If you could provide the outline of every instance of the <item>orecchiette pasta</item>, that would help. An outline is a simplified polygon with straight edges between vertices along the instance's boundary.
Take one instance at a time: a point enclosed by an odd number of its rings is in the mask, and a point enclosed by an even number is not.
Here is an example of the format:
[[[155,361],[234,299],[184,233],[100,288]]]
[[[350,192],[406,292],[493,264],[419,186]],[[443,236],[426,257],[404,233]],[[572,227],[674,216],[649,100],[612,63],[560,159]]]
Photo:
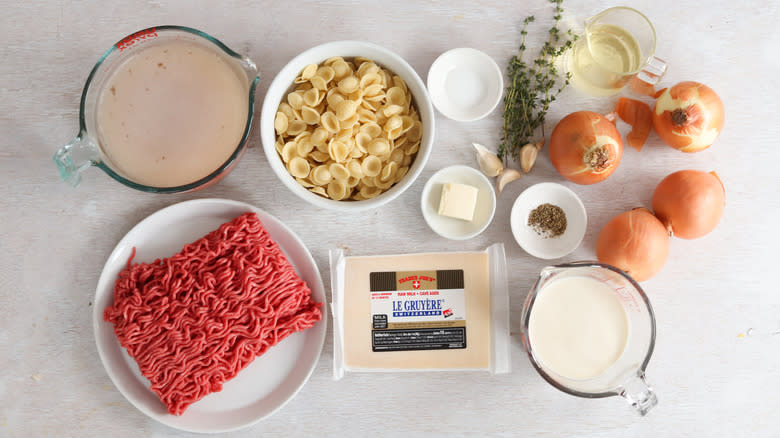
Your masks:
[[[310,176],[312,183],[319,186],[326,185],[332,180],[332,176],[329,170],[329,165],[322,164],[316,167],[312,171]]]
[[[288,118],[284,112],[279,111],[276,116],[274,123],[274,127],[277,133],[281,134],[286,132],[288,128]]]
[[[343,100],[336,105],[336,115],[339,121],[344,121],[348,119],[354,115],[357,109],[357,102],[350,100]]]
[[[323,91],[327,90],[327,83],[325,79],[321,76],[315,76],[310,79],[311,84],[313,87]]]
[[[315,107],[320,104],[321,99],[321,95],[324,96],[324,94],[320,92],[320,90],[316,88],[312,88],[303,93],[303,98],[304,104],[305,104],[311,107]]]
[[[334,69],[335,74],[334,79],[339,80],[351,74],[353,69],[342,59],[335,62],[330,66]]]
[[[297,156],[292,158],[288,164],[288,168],[290,172],[294,177],[299,178],[304,178],[308,176],[310,171],[310,163],[305,159]]]
[[[302,93],[297,92],[293,92],[288,94],[287,99],[290,106],[294,109],[300,110],[300,109],[304,102],[303,101]]]
[[[332,67],[328,66],[322,66],[317,70],[316,74],[317,76],[321,76],[326,82],[326,83],[332,80],[335,76],[335,71]]]
[[[309,139],[309,137],[304,137],[296,142],[296,155],[300,157],[305,157],[314,150],[314,146]]]
[[[301,120],[294,120],[289,122],[287,131],[285,132],[288,134],[294,136],[306,131],[307,124]]]
[[[423,126],[406,83],[403,79],[366,58],[345,59],[341,57],[332,57],[320,64],[308,64],[294,81],[293,89],[280,104],[274,120],[274,129],[277,136],[276,149],[291,175],[304,187],[318,195],[335,200],[362,200],[374,198],[404,178],[419,149],[423,132]]]
[[[304,122],[309,125],[313,125],[318,123],[320,119],[320,113],[311,107],[307,106],[303,106],[301,110],[301,115]]]
[[[318,67],[316,64],[309,64],[302,71],[300,76],[301,82],[304,82],[308,80],[315,75],[316,72]]]
[[[316,145],[324,145],[329,138],[330,134],[325,128],[321,127],[317,127],[312,133],[311,138],[312,143]]]
[[[362,165],[362,169],[364,174],[369,177],[373,177],[379,174],[382,168],[382,163],[378,156],[370,155],[363,159]]]
[[[346,167],[342,164],[338,163],[331,163],[329,167],[329,171],[334,179],[340,181],[346,181],[350,174]]]
[[[335,133],[339,131],[339,121],[335,114],[331,111],[326,111],[321,117],[321,124],[327,131],[331,133]]]
[[[345,143],[337,140],[332,140],[329,146],[329,154],[331,159],[336,162],[341,163],[345,161],[349,156],[351,151]]]

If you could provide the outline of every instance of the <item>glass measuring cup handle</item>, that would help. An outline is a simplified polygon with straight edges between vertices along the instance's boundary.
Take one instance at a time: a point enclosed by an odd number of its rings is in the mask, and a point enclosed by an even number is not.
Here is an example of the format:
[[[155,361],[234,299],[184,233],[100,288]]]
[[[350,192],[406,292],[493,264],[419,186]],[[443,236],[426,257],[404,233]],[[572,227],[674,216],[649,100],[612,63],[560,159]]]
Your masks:
[[[100,158],[98,146],[89,138],[80,134],[69,143],[59,149],[52,158],[57,166],[62,180],[74,187],[78,186],[81,180],[80,174],[89,167],[98,163]]]
[[[619,395],[627,400],[636,411],[642,416],[646,415],[648,411],[657,405],[658,401],[654,391],[647,382],[643,371],[639,371],[638,373],[627,378],[619,388]]]
[[[667,63],[658,57],[652,56],[648,60],[643,69],[637,74],[637,78],[651,85],[657,84],[663,77],[668,67]]]

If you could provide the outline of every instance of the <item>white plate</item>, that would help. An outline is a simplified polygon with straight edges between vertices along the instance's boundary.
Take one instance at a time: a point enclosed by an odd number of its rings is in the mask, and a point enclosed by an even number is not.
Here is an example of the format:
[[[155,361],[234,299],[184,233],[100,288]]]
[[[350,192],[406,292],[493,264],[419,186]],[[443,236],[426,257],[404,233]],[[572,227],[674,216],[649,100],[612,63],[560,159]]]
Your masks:
[[[485,117],[494,109],[501,99],[503,91],[503,78],[501,70],[492,58],[483,52],[472,48],[457,48],[448,51],[439,56],[434,62],[428,71],[427,84],[428,90],[434,105],[442,114],[451,119],[458,121],[474,121]]]
[[[496,206],[496,197],[492,185],[486,176],[477,169],[463,165],[454,165],[440,170],[433,175],[426,183],[422,191],[421,206],[424,218],[431,229],[441,236],[453,240],[464,240],[476,236],[486,229],[493,218]],[[438,209],[441,197],[442,186],[447,182],[464,184],[476,187],[478,192],[473,221],[469,221],[438,215]]]
[[[319,358],[326,334],[327,309],[323,284],[316,264],[308,250],[296,235],[279,220],[252,205],[224,199],[199,199],[173,205],[156,212],[140,222],[125,235],[108,258],[98,283],[94,304],[93,325],[99,355],[108,374],[119,391],[139,410],[158,421],[171,427],[187,431],[216,433],[234,430],[251,425],[272,414],[293,398],[310,376]],[[120,345],[113,331],[113,324],[103,320],[103,310],[113,302],[113,287],[118,274],[125,266],[134,246],[137,248],[135,262],[151,262],[158,258],[168,257],[180,251],[184,245],[197,239],[247,211],[255,211],[268,232],[278,244],[298,273],[311,289],[313,298],[322,304],[322,320],[303,332],[294,333],[256,359],[234,378],[223,385],[222,391],[210,394],[192,405],[180,417],[169,414],[157,395],[149,389],[150,383],[140,372],[136,363]]]
[[[581,243],[585,233],[587,224],[587,216],[585,208],[578,196],[571,190],[566,187],[556,183],[540,183],[529,187],[522,192],[515,201],[512,208],[510,219],[511,229],[516,241],[527,252],[533,256],[544,259],[560,258],[574,251]],[[527,224],[529,215],[532,210],[544,203],[550,203],[559,207],[564,211],[567,221],[567,228],[562,235],[554,238],[542,236]]]

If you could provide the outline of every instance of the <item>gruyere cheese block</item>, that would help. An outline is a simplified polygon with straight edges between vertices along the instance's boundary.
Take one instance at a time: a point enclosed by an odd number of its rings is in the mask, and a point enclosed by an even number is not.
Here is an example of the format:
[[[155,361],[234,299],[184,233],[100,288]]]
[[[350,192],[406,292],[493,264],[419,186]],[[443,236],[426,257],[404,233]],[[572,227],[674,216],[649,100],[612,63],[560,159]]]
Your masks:
[[[439,205],[438,214],[472,222],[479,190],[475,187],[469,185],[457,183],[445,183],[442,187],[441,197]]]
[[[487,252],[458,252],[383,256],[349,257],[344,258],[343,280],[333,294],[344,294],[333,300],[339,303],[337,329],[341,333],[344,367],[349,370],[462,369],[486,369],[490,367],[491,349],[491,312],[489,258]]]

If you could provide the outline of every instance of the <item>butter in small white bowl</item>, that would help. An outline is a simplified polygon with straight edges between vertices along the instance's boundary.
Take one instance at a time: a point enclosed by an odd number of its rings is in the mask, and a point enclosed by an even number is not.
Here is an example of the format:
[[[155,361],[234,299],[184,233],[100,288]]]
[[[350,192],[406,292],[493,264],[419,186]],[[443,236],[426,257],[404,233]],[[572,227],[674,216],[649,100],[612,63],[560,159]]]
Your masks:
[[[491,183],[486,176],[476,169],[465,165],[455,165],[438,170],[426,183],[422,192],[421,207],[423,216],[430,228],[440,236],[453,240],[464,240],[477,236],[486,229],[492,220],[496,209],[496,196]],[[476,188],[476,198],[472,196]],[[471,220],[466,219],[471,215]]]

